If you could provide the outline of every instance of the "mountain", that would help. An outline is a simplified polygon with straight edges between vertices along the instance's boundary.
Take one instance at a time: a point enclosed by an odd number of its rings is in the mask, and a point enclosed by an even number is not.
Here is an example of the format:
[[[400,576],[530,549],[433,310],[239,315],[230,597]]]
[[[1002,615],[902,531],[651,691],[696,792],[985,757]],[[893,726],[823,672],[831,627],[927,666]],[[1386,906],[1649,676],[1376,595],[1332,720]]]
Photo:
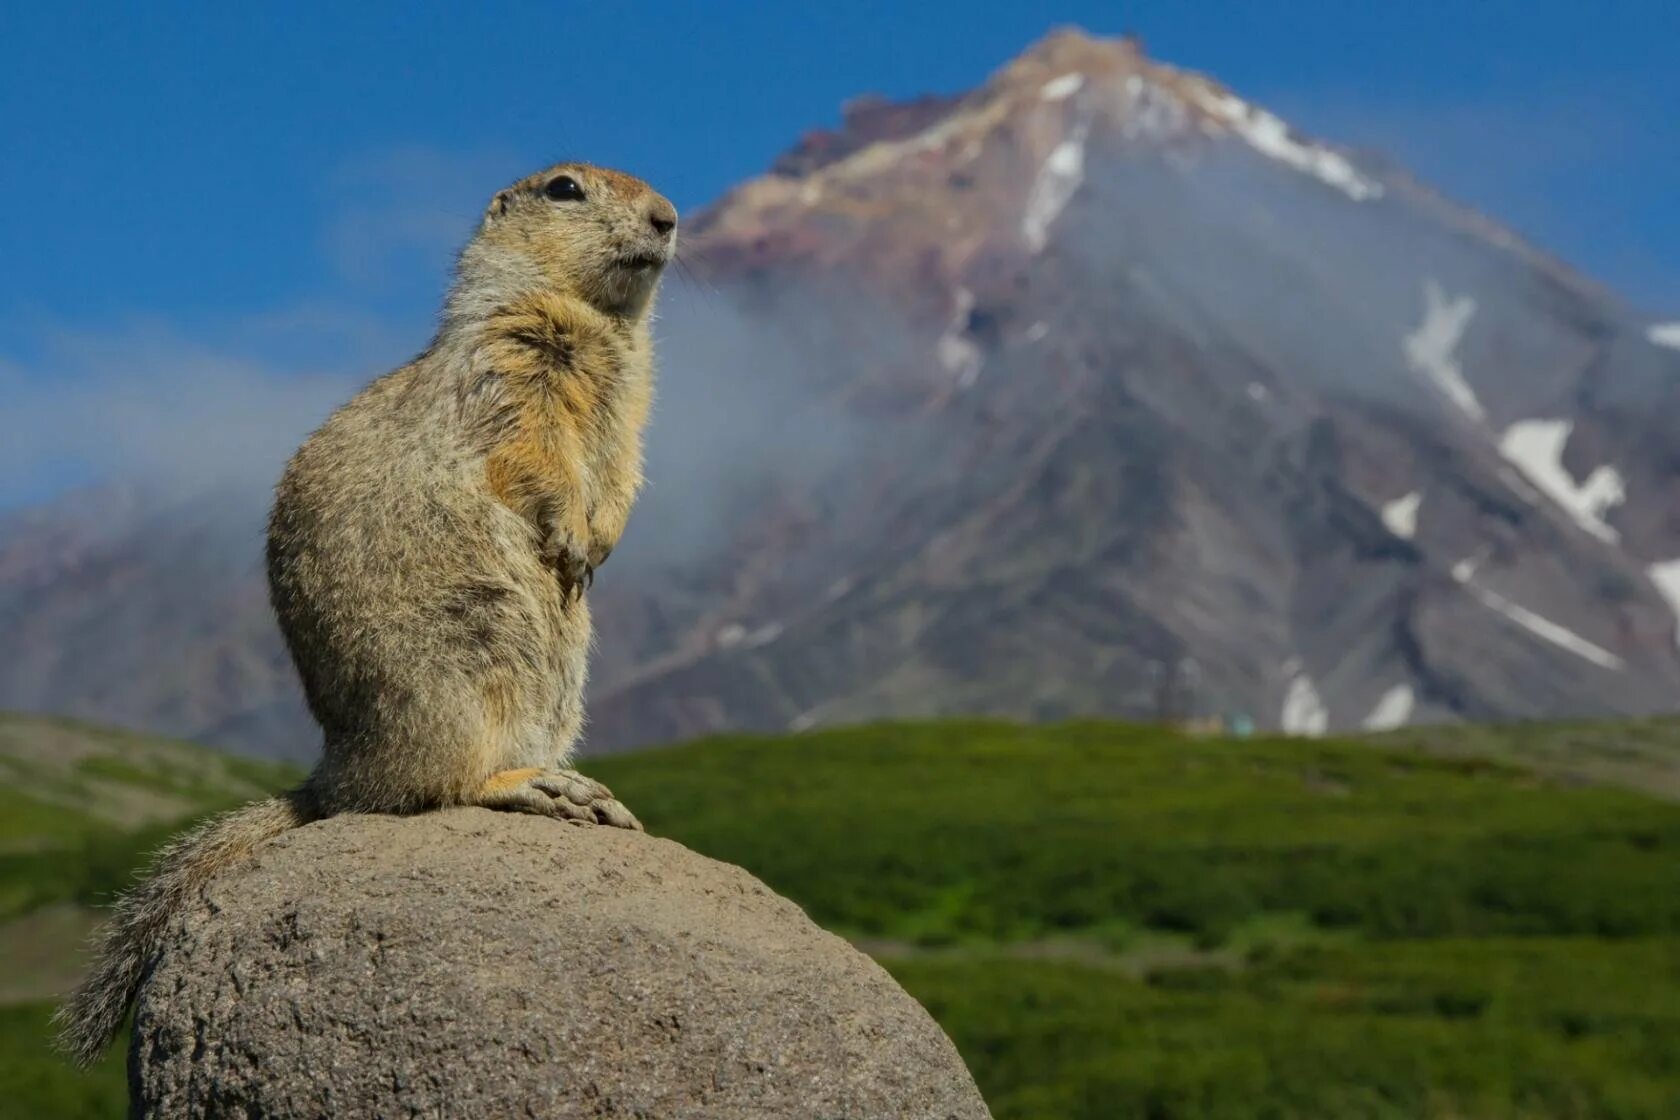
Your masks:
[[[968,94],[899,103],[862,99],[690,223],[694,282],[667,301],[661,411],[650,443],[652,486],[595,591],[600,638],[590,746],[611,750],[724,728],[793,729],[889,716],[977,713],[1051,719],[1073,714],[1230,718],[1307,734],[1337,727],[1665,712],[1680,698],[1680,325],[1659,324],[1490,219],[1454,204],[1385,161],[1314,141],[1209,78],[1148,59],[1135,43],[1058,31]],[[176,495],[89,514],[109,496],[68,499],[0,525],[0,624],[23,652],[0,667],[0,704],[77,713],[300,758],[314,746],[264,609],[256,566],[260,497],[185,502]]]
[[[309,758],[319,744],[267,603],[261,560],[266,495],[242,490],[171,494],[144,485],[114,485],[73,495],[0,521],[0,633],[7,635],[8,656],[0,660],[0,705],[107,722],[293,760]]]
[[[1661,710],[1680,697],[1673,602],[1680,549],[1680,356],[1612,294],[1398,172],[1305,139],[1209,79],[1150,62],[1132,44],[1059,33],[962,99],[852,106],[841,131],[810,135],[768,175],[736,189],[705,216],[697,236],[717,285],[770,324],[802,323],[811,345],[789,374],[809,381],[825,420],[885,432],[829,471],[785,483],[736,546],[720,596],[662,606],[674,655],[602,690],[593,712],[607,742],[649,741],[715,725],[799,726],[905,713],[1247,712],[1263,725],[1293,728]]]

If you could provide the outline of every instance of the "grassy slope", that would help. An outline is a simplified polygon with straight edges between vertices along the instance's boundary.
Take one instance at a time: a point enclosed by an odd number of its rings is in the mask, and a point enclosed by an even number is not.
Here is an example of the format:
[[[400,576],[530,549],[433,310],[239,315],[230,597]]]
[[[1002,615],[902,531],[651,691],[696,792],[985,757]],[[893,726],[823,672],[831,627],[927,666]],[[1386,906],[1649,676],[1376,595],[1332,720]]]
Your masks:
[[[1560,723],[1537,726],[1521,724],[1433,728],[1408,728],[1373,738],[1379,744],[1452,757],[1476,757],[1505,760],[1565,781],[1618,786],[1673,801],[1680,801],[1680,719],[1670,717],[1608,723]]]
[[[245,801],[288,783],[296,774],[285,768],[231,757],[185,744],[47,718],[0,715],[0,960],[7,962],[0,974],[0,1100],[19,1117],[118,1117],[127,1109],[121,1048],[117,1046],[89,1076],[76,1075],[47,1050],[45,1023],[51,1011],[51,997],[72,983],[82,964],[82,943],[97,923],[96,911],[129,881],[147,852],[192,818]]]
[[[658,832],[749,868],[828,925],[865,943],[939,1017],[958,1042],[999,1117],[1650,1117],[1680,1115],[1680,808],[1622,790],[1586,785],[1581,774],[1539,727],[1487,742],[1481,731],[1388,749],[1357,742],[1187,740],[1155,730],[1096,724],[1041,728],[957,722],[855,729],[787,738],[726,738],[591,765]],[[49,812],[0,770],[0,800],[23,807],[0,861],[0,897],[49,927],[57,910],[107,891],[141,838],[107,819],[73,823],[58,798]],[[30,1101],[29,1115],[120,1115],[120,1062],[80,1080],[43,1057],[40,1003],[0,1008],[0,1098]],[[102,778],[135,760],[119,749],[85,769]],[[1613,753],[1617,731],[1566,729]],[[258,788],[285,778],[270,771],[233,776]],[[196,790],[200,809],[234,790]]]
[[[859,729],[777,740],[724,739],[595,766],[653,829],[752,869],[827,924],[864,940],[953,1034],[999,1118],[1663,1117],[1680,1115],[1680,806],[1551,776],[1558,753],[1545,744],[1540,773],[1510,763],[1341,742],[1186,740],[1147,729],[1085,724],[1043,729],[956,723]],[[1519,756],[1521,744],[1502,736],[1500,754]]]

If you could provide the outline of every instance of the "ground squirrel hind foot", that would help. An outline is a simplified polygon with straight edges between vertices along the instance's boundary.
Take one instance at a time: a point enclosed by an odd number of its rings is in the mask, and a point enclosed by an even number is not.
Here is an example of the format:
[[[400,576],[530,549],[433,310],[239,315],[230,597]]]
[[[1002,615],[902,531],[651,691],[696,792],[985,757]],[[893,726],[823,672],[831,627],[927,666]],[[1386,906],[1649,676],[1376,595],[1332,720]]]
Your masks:
[[[552,817],[578,824],[600,824],[637,831],[645,831],[640,822],[604,785],[576,771],[554,768],[528,768],[499,772],[487,781],[476,804],[493,810],[522,812]]]

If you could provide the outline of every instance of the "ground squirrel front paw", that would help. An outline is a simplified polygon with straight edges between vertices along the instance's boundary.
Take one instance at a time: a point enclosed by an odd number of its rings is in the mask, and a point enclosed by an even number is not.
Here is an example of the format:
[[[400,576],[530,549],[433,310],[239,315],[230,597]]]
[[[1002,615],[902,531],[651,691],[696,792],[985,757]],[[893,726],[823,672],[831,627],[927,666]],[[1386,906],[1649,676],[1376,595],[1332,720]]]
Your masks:
[[[599,824],[639,831],[644,831],[639,821],[604,785],[573,770],[531,768],[504,772],[494,775],[485,783],[478,804],[488,808],[550,816],[578,824]]]
[[[555,571],[564,595],[569,599],[579,597],[592,582],[593,566],[589,558],[589,550],[578,537],[562,526],[555,524],[548,527],[540,551],[543,562]]]

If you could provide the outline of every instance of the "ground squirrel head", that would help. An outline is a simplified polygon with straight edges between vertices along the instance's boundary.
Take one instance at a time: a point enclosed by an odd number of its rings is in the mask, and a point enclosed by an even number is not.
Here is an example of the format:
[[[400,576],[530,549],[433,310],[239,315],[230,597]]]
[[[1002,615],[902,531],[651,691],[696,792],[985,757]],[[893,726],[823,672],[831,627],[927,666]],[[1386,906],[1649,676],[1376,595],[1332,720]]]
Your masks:
[[[562,163],[525,178],[496,194],[486,209],[479,229],[462,254],[453,304],[499,305],[518,293],[536,288],[573,294],[608,315],[636,319],[646,316],[663,269],[674,251],[678,215],[672,204],[646,183],[630,175],[581,163]]]

